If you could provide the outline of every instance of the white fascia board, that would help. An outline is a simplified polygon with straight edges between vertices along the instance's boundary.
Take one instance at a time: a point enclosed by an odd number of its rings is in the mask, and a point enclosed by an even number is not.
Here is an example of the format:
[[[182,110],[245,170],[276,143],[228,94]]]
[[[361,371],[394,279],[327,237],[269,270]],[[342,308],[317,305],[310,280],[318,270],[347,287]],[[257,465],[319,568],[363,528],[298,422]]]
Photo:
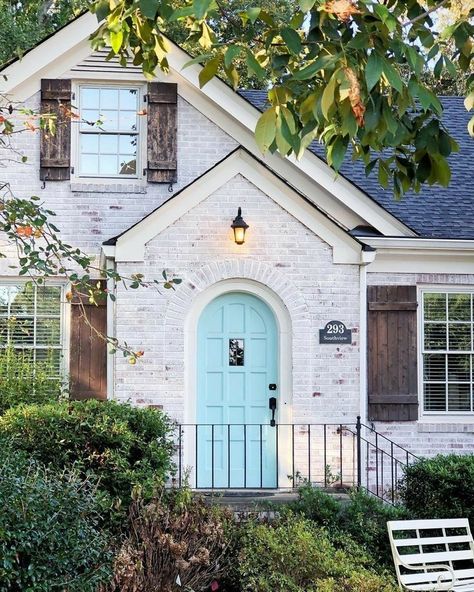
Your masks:
[[[181,217],[238,174],[242,175],[333,248],[333,262],[347,264],[361,264],[361,246],[341,228],[307,202],[273,173],[267,169],[252,156],[242,150],[237,150],[213,169],[179,192],[177,196],[171,199],[118,238],[115,248],[115,257],[118,262],[144,261],[146,244]]]
[[[364,222],[371,225],[385,235],[415,236],[412,231],[350,182],[335,173],[329,166],[307,149],[301,159],[283,158],[276,154],[266,156],[265,160],[268,166],[283,176],[297,189],[347,228],[352,228]],[[202,67],[196,64],[183,69],[184,64],[190,60],[189,55],[170,41],[171,49],[168,59],[173,74],[167,77],[159,72],[157,78],[177,81],[180,86],[180,95],[260,159],[262,157],[254,139],[254,130],[260,114],[258,110],[219,79],[213,78],[203,89],[199,88],[198,77]],[[92,54],[88,37],[98,28],[96,16],[86,13],[29,52],[23,60],[17,60],[2,72],[9,78],[3,91],[14,95],[16,100],[25,100],[39,90],[41,77],[63,77],[74,66]],[[125,69],[119,79],[132,78],[137,74],[127,76]]]
[[[426,238],[380,237],[357,236],[359,240],[377,249],[407,250],[422,251],[453,251],[460,252],[464,251],[468,252],[472,251],[474,254],[474,239],[448,239]]]

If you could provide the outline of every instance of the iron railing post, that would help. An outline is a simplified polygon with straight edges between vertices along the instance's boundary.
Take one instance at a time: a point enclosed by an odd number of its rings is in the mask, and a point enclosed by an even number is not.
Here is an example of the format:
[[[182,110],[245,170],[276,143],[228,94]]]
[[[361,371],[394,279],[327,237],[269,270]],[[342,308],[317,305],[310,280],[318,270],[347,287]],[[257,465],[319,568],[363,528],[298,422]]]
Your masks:
[[[360,489],[362,482],[362,469],[361,446],[361,417],[357,416],[356,428],[357,448],[357,488]]]

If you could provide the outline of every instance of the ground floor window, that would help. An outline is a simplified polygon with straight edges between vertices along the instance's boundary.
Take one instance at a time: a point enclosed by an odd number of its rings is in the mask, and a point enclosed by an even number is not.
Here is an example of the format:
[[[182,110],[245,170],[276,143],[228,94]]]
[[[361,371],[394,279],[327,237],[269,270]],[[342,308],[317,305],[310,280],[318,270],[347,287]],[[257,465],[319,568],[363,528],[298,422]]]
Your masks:
[[[52,377],[59,377],[61,373],[63,346],[63,287],[59,285],[37,285],[32,282],[18,282],[0,283],[0,349],[9,348],[20,352],[34,363],[41,362],[43,367],[47,365],[50,370]]]
[[[423,404],[424,412],[432,414],[466,414],[474,412],[473,374],[474,370],[473,359],[474,354],[473,339],[473,303],[474,291],[427,291],[422,292],[422,342]]]

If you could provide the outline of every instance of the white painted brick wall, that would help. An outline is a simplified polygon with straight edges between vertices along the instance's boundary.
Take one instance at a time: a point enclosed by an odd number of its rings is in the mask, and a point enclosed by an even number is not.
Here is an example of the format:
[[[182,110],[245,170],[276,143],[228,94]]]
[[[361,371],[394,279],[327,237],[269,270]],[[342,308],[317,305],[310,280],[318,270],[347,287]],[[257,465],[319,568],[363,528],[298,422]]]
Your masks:
[[[145,262],[140,270],[148,279],[159,277],[165,267],[184,280],[176,292],[128,291],[119,288],[117,300],[117,337],[146,352],[132,372],[124,359],[116,359],[116,389],[119,399],[131,399],[140,404],[161,404],[175,419],[182,420],[185,401],[184,384],[184,327],[185,317],[197,294],[219,280],[231,278],[246,278],[261,282],[272,289],[284,303],[292,317],[293,393],[293,420],[297,423],[354,422],[359,410],[359,266],[333,264],[331,248],[243,177],[238,175],[182,217],[148,244]],[[318,330],[335,317],[354,330],[353,344],[344,346],[318,345]],[[245,245],[239,246],[233,242],[230,224],[237,211],[238,206],[242,206],[244,218],[250,225]],[[135,264],[120,264],[119,271],[123,274],[138,270]]]
[[[423,422],[405,422],[375,423],[376,429],[399,444],[407,448],[416,455],[423,456],[432,456],[442,453],[474,453],[474,416],[467,423],[451,422],[425,418]],[[434,285],[447,286],[474,286],[474,275],[449,274],[383,273],[367,273],[367,284],[372,285],[416,285],[421,287]]]

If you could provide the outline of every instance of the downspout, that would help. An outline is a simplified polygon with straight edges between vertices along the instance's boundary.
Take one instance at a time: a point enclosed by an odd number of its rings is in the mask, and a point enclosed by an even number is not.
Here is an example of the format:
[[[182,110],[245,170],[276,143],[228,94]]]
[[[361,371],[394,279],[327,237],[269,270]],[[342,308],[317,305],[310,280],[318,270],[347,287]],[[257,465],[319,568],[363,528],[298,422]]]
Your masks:
[[[367,300],[367,266],[375,260],[376,254],[376,250],[364,244],[361,253],[361,259],[359,279],[360,303],[360,332],[359,336],[360,350],[360,393],[359,412],[362,423],[366,423],[368,415],[367,367],[367,311],[368,307]]]
[[[116,356],[107,352],[107,399],[114,399],[115,364]],[[116,303],[107,295],[107,315],[106,324],[108,337],[115,337],[115,331]],[[107,294],[115,294],[116,283],[114,278],[107,277]],[[115,272],[115,260],[112,258],[106,258],[106,269],[113,269]]]

